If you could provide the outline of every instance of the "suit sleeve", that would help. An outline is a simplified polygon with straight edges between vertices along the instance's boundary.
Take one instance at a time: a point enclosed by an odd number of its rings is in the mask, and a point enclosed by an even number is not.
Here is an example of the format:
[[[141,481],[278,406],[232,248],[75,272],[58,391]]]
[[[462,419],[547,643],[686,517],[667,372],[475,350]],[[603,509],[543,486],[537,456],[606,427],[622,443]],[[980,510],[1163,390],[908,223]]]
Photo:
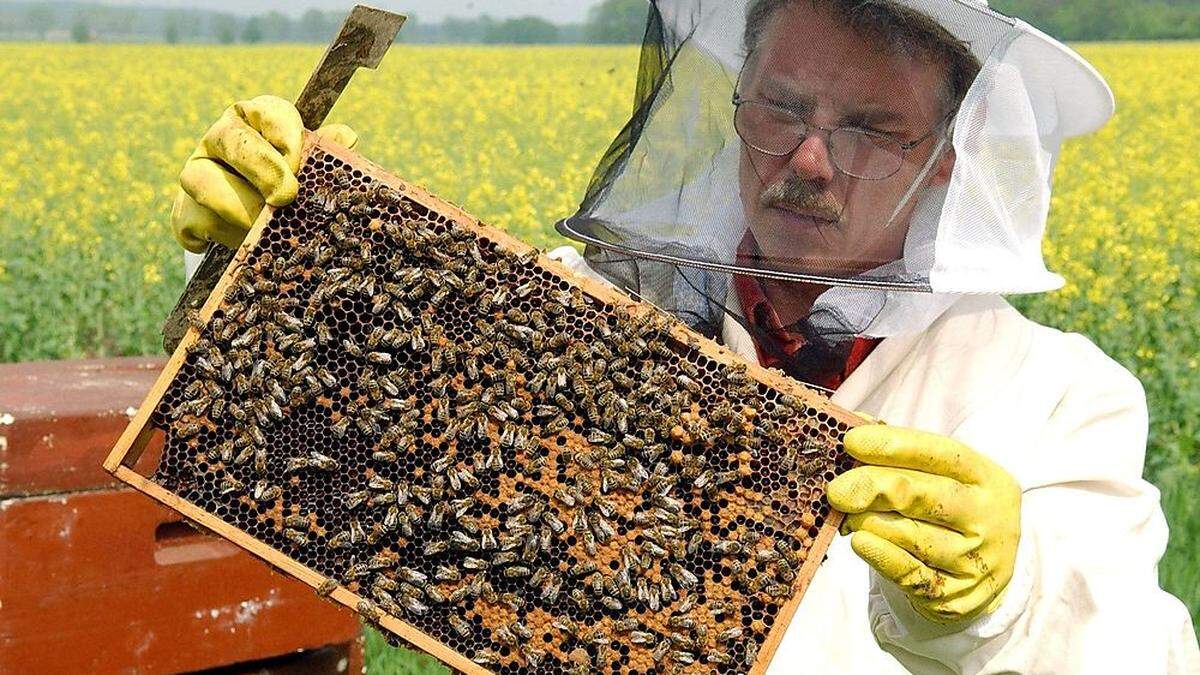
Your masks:
[[[998,610],[963,626],[938,626],[917,615],[899,589],[873,572],[869,611],[878,644],[915,673],[1057,673],[1134,672],[1148,674],[1200,673],[1200,654],[1189,614],[1182,603],[1159,587],[1157,565],[1165,550],[1168,532],[1157,489],[1142,478],[1148,422],[1144,390],[1135,378],[1080,336],[1064,336],[1079,367],[1018,462],[1010,464],[1023,488],[1022,533],[1014,576]]]

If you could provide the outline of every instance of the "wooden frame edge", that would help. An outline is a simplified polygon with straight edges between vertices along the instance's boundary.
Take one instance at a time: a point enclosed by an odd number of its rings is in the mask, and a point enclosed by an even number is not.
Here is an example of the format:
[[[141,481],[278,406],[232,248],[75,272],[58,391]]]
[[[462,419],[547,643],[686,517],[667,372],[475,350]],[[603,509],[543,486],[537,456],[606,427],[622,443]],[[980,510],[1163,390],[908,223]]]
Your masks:
[[[315,589],[327,578],[159,485],[130,467],[140,454],[139,443],[149,428],[150,416],[181,367],[199,332],[190,327],[103,464],[105,470],[130,486],[221,536],[258,558]],[[458,206],[396,176],[358,153],[333,143],[327,143],[307,130],[301,152],[303,168],[316,148],[345,161],[374,179],[402,191],[405,195],[511,251],[522,253],[536,249],[505,232],[485,224]],[[684,344],[695,342],[700,352],[726,366],[743,363],[753,378],[778,390],[791,394],[807,405],[852,428],[867,421],[836,406],[812,390],[774,370],[749,361],[712,340],[692,332],[674,318],[669,330],[673,338]],[[820,554],[808,556],[797,573],[798,587],[779,611],[749,672],[755,675],[765,672],[845,515],[831,508],[809,551]],[[467,673],[482,674],[491,672],[405,621],[384,614],[378,624],[450,666]],[[539,250],[538,263],[600,301],[630,311],[648,311],[646,306],[622,291],[578,274]],[[260,238],[275,209],[265,206],[200,311],[200,317],[207,322],[222,301],[236,273]],[[330,599],[356,612],[360,596],[340,586],[329,595]]]
[[[271,566],[315,589],[319,588],[327,577],[297,562],[286,554],[262,542],[240,529],[231,525],[196,505],[172,493],[153,481],[124,466],[118,466],[114,472],[115,476],[135,489],[227,540]],[[385,614],[378,623],[400,637],[437,658],[447,665],[467,673],[485,675],[491,672],[460,655],[449,647],[408,623]],[[357,613],[356,607],[361,597],[340,585],[328,596],[331,600]]]
[[[797,573],[799,585],[791,597],[779,610],[775,623],[760,648],[758,658],[750,671],[750,675],[761,675],[765,673],[789,626],[820,565],[824,561],[828,548],[846,515],[831,508],[829,516],[819,532],[810,551],[820,550],[820,555],[807,557]]]

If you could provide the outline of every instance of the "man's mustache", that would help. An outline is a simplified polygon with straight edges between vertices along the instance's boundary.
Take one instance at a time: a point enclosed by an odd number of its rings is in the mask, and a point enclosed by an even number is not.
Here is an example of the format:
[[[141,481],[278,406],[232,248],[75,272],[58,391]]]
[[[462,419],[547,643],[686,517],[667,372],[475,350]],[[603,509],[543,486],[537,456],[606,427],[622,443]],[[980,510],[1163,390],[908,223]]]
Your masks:
[[[797,211],[836,223],[840,222],[842,214],[842,206],[826,192],[817,187],[810,181],[806,181],[795,176],[790,176],[766,187],[762,192],[759,199],[760,206],[768,208],[782,208],[793,211]]]

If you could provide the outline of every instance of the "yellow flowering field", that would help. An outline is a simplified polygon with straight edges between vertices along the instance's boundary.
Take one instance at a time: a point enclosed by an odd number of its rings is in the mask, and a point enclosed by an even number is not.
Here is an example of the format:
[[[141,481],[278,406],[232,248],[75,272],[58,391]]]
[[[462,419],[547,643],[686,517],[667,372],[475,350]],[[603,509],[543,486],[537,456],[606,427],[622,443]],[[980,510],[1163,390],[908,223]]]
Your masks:
[[[182,260],[167,223],[174,179],[196,139],[230,101],[267,92],[294,99],[322,48],[293,46],[217,47],[0,44],[0,63],[21,65],[0,72],[0,361],[154,353],[160,346],[159,326],[182,286]],[[1142,378],[1150,398],[1152,434],[1148,473],[1162,488],[1174,539],[1162,568],[1164,583],[1196,611],[1200,606],[1200,509],[1187,494],[1195,489],[1200,411],[1200,332],[1197,328],[1200,210],[1200,44],[1137,44],[1086,44],[1078,47],[1109,79],[1118,95],[1118,117],[1099,134],[1068,145],[1059,165],[1047,247],[1051,267],[1069,279],[1063,291],[1015,301],[1037,320],[1088,335]],[[362,134],[361,151],[377,161],[540,247],[558,244],[551,224],[576,206],[596,161],[630,111],[636,47],[422,47],[396,46],[378,71],[361,71],[329,119],[351,124]]]
[[[1146,389],[1151,422],[1146,475],[1162,489],[1164,508],[1172,533],[1160,570],[1161,584],[1188,605],[1200,633],[1200,502],[1194,496],[1200,492],[1200,237],[1200,142],[1195,120],[1200,119],[1200,43],[1131,44],[1085,44],[1077,47],[1107,78],[1117,98],[1117,116],[1099,133],[1067,144],[1057,169],[1045,250],[1050,267],[1068,280],[1059,292],[1013,299],[1032,318],[1063,329],[1082,332],[1137,375]]]
[[[0,71],[0,76],[0,268],[0,361],[154,352],[158,325],[182,285],[181,255],[167,226],[173,181],[200,134],[232,101],[266,92],[294,99],[321,53],[321,48],[284,46],[224,48],[200,47],[0,44],[0,63],[22,65]],[[361,149],[376,161],[470,209],[479,216],[543,246],[553,244],[551,222],[574,207],[595,163],[628,110],[636,50],[616,48],[416,48],[397,46],[377,71],[361,71],[329,119],[352,124],[362,135]]]

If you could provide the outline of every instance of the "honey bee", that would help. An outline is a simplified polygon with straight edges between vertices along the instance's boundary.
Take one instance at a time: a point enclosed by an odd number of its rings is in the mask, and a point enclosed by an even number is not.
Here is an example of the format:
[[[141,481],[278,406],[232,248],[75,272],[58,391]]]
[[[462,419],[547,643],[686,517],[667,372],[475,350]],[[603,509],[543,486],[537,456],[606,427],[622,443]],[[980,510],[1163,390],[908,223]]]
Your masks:
[[[713,544],[713,551],[719,555],[725,556],[732,555],[737,555],[741,553],[743,549],[741,542],[732,540],[722,540]]]
[[[444,582],[456,582],[462,580],[462,573],[456,568],[444,565],[439,565],[435,568],[434,577],[437,581]]]
[[[580,627],[573,621],[565,617],[557,617],[551,621],[551,626],[570,637],[578,638],[582,633]]]
[[[335,460],[319,452],[311,451],[308,460],[308,466],[319,470],[328,472],[335,471],[339,468],[339,463]]]
[[[448,614],[446,618],[453,631],[461,637],[465,638],[470,636],[472,628],[471,624],[456,614]]]
[[[394,492],[384,492],[378,494],[372,495],[369,500],[369,506],[375,508],[394,504],[396,500],[396,496]]]
[[[763,592],[770,597],[781,598],[785,598],[791,595],[790,587],[785,584],[780,584],[768,584],[763,588]]]
[[[694,620],[691,617],[680,615],[669,617],[668,621],[668,625],[674,628],[688,630],[694,629],[696,625]]]
[[[696,657],[693,652],[684,650],[676,650],[671,652],[672,660],[681,665],[689,665],[696,662]]]
[[[464,569],[475,571],[483,571],[488,569],[489,565],[488,561],[479,558],[475,558],[470,556],[463,557],[462,565]]]
[[[288,528],[284,530],[284,535],[286,539],[294,545],[301,547],[306,547],[309,543],[309,539],[307,535],[300,531]]]
[[[219,485],[220,494],[224,495],[244,490],[245,488],[244,484],[232,476],[226,475],[221,478]]]
[[[691,612],[697,601],[697,596],[694,594],[688,594],[676,609],[675,611],[681,614],[685,614]]]
[[[615,611],[621,611],[625,605],[616,597],[606,595],[606,596],[601,597],[601,604],[607,609]]]
[[[437,604],[443,604],[447,601],[445,596],[437,586],[429,586],[424,589],[426,597],[430,602]]]
[[[750,641],[745,642],[745,651],[743,661],[744,666],[748,668],[752,666],[757,661],[759,648],[756,642]]]
[[[661,640],[655,647],[652,653],[652,657],[655,663],[661,663],[666,657],[670,651],[671,643],[667,640]]]
[[[546,653],[544,650],[536,649],[531,649],[523,652],[527,666],[531,669],[537,670],[544,660]]]
[[[348,416],[343,416],[330,427],[330,431],[338,438],[344,438],[348,432],[352,419]]]
[[[361,599],[356,606],[357,612],[370,622],[378,623],[382,615],[377,606],[369,600]]]
[[[480,545],[483,550],[494,550],[498,548],[498,543],[495,531],[491,528],[485,528],[480,535]]]
[[[719,642],[723,643],[740,639],[743,635],[743,628],[740,626],[737,626],[724,630],[717,634],[716,639]]]
[[[461,550],[470,551],[477,551],[480,547],[478,542],[473,538],[461,531],[453,531],[450,536],[451,544]]]
[[[492,631],[492,636],[497,643],[509,647],[516,647],[518,643],[518,639],[508,626],[502,626]]]
[[[477,653],[472,659],[472,661],[481,666],[495,666],[500,664],[500,658],[497,653],[489,649],[485,649]]]
[[[768,563],[778,561],[781,557],[778,551],[771,549],[760,549],[754,552],[754,561],[761,563]]]
[[[632,644],[643,645],[650,645],[656,643],[656,636],[654,633],[643,631],[632,630],[629,634],[629,639]],[[637,620],[632,620],[636,626]]]
[[[551,603],[556,602],[562,586],[562,576],[552,572],[542,584],[540,590],[540,598],[545,601]]]
[[[198,332],[202,332],[207,326],[208,322],[201,317],[199,310],[195,309],[189,309],[185,315],[187,325]]]
[[[681,586],[689,589],[693,588],[699,583],[699,579],[691,572],[682,567],[679,563],[671,563],[669,568],[670,573]]]
[[[709,652],[705,654],[705,660],[710,664],[725,666],[731,665],[735,659],[727,653],[723,652]]]
[[[327,597],[341,584],[335,579],[331,578],[327,578],[317,587],[316,592],[319,597]]]
[[[263,479],[254,484],[254,489],[251,495],[256,502],[273,502],[284,493],[278,485],[272,485]]]

